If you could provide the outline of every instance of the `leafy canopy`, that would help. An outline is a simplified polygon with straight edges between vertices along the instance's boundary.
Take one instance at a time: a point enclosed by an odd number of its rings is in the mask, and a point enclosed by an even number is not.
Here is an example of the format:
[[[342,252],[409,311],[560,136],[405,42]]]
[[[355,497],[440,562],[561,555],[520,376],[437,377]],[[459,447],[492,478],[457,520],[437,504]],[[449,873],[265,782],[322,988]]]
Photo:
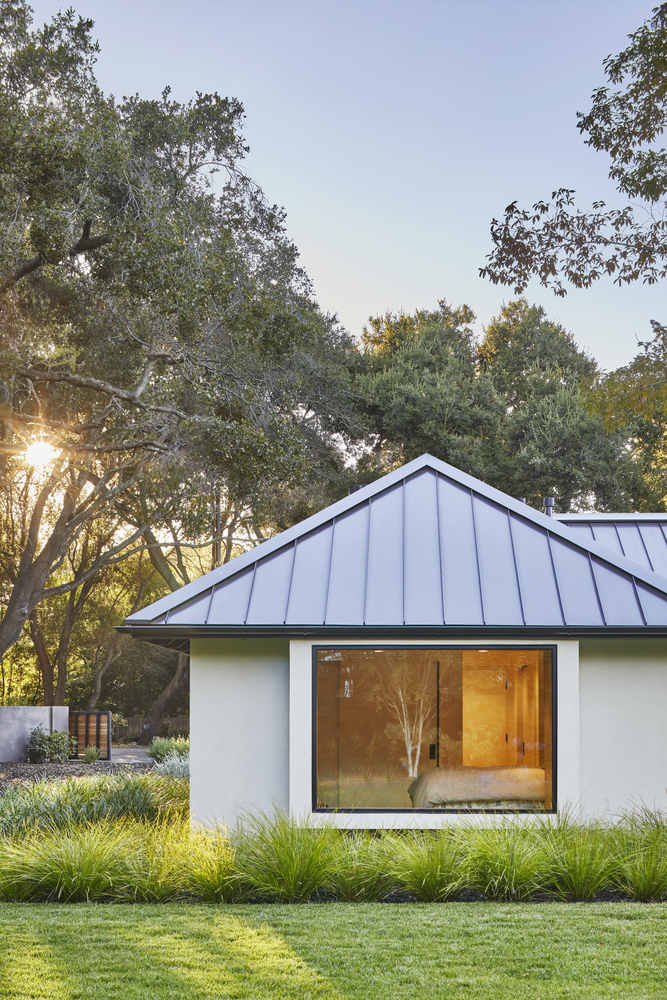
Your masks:
[[[600,199],[587,212],[575,208],[574,191],[564,187],[527,209],[519,208],[516,200],[506,208],[503,220],[492,221],[491,234],[495,246],[480,274],[494,282],[513,286],[517,295],[523,292],[532,276],[561,296],[566,294],[565,281],[579,288],[587,288],[604,275],[611,276],[618,285],[639,280],[652,285],[667,275],[667,221],[665,217],[667,185],[667,150],[659,144],[667,123],[667,2],[655,8],[652,17],[630,36],[630,45],[618,55],[605,58],[604,67],[609,83],[618,89],[602,86],[594,90],[591,110],[586,114],[578,113],[578,126],[588,145],[611,156],[609,177],[616,182],[618,192],[639,201],[621,208],[610,208]]]
[[[184,105],[171,99],[168,87],[157,101],[135,96],[118,101],[102,93],[93,74],[97,45],[91,38],[92,23],[68,10],[34,31],[26,2],[0,4],[0,451],[4,488],[23,496],[21,509],[5,500],[2,594],[6,610],[0,626],[0,651],[9,648],[38,602],[85,582],[81,579],[51,580],[90,521],[112,518],[112,542],[84,571],[91,577],[109,563],[177,528],[180,538],[201,540],[208,498],[220,493],[226,506],[266,520],[279,486],[305,489],[318,463],[339,466],[336,442],[352,428],[347,360],[351,339],[318,309],[279,210],[244,171],[243,109],[239,101],[201,92]],[[25,465],[29,446],[50,444],[53,459],[38,471]]]

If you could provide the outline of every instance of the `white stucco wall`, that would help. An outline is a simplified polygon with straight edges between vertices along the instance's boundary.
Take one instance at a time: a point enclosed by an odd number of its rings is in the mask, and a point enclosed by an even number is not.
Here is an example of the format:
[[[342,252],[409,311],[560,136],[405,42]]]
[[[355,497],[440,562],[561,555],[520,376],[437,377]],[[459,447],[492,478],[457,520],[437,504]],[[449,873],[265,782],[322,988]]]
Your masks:
[[[193,639],[191,643],[190,670],[191,682],[191,812],[193,821],[208,824],[220,822],[233,826],[242,810],[271,812],[275,806],[288,807],[289,781],[288,756],[289,683],[288,642],[283,640],[235,639]]]
[[[618,639],[614,640],[586,640],[580,642],[580,792],[582,811],[587,814],[613,814],[640,804],[667,808],[667,640]]]
[[[234,823],[243,809],[271,811],[278,804],[297,817],[312,814],[312,641],[196,639],[191,642],[191,808],[194,821]],[[615,639],[557,642],[557,795],[559,808],[570,805],[588,815],[612,814],[641,803],[667,808],[667,640]],[[316,814],[316,820],[351,826],[426,827],[461,821],[456,815],[378,814]],[[494,823],[499,819],[490,815],[478,821]],[[338,639],[330,645],[345,645]]]

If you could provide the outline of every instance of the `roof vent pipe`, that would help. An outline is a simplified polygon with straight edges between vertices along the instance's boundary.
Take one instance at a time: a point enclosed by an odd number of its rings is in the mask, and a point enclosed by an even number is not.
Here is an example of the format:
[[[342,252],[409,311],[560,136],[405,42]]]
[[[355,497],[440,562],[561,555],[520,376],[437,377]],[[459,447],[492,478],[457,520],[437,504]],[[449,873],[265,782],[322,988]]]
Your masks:
[[[524,497],[519,497],[518,500],[521,503],[526,504],[526,498]]]
[[[554,501],[554,497],[544,497],[544,511],[547,517],[551,517],[553,515]]]
[[[355,484],[350,487],[349,492],[350,495],[362,489],[363,489],[365,484]]]

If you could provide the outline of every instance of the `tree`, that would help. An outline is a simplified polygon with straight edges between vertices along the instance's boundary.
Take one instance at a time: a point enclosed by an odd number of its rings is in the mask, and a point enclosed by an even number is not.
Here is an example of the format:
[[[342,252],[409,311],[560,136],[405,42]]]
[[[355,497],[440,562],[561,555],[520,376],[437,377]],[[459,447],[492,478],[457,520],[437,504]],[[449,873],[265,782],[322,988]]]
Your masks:
[[[479,346],[479,354],[482,364],[505,403],[505,412],[499,441],[496,477],[493,484],[514,496],[522,496],[539,509],[545,495],[553,495],[559,510],[588,509],[593,503],[597,509],[624,510],[634,505],[636,497],[642,493],[642,475],[627,450],[627,430],[625,426],[607,427],[588,405],[588,394],[598,373],[596,362],[576,345],[573,338],[563,327],[548,320],[543,309],[521,299],[507,304],[489,325]]]
[[[402,314],[371,318],[363,336],[357,388],[364,400],[368,432],[373,444],[375,473],[410,460],[427,451],[475,475],[486,476],[493,465],[493,446],[504,407],[488,376],[476,370],[475,347],[471,325],[475,316],[467,306],[454,310],[442,299],[437,310],[419,310],[413,316]],[[359,463],[373,475],[372,465],[367,458]]]
[[[667,498],[667,328],[656,321],[652,321],[653,338],[639,344],[640,351],[628,364],[612,372],[599,374],[588,395],[589,405],[610,431],[625,430],[628,446],[636,464],[641,466],[645,494],[639,499],[636,510],[665,510]]]
[[[580,350],[565,329],[547,319],[542,309],[521,300],[507,304],[489,326],[480,344],[475,343],[471,326],[474,315],[470,309],[453,310],[442,300],[438,311],[421,310],[413,315],[376,317],[365,334],[357,384],[365,400],[369,441],[373,448],[356,465],[363,478],[370,479],[426,451],[539,508],[545,495],[554,495],[559,510],[576,508],[628,509],[643,492],[641,470],[626,447],[626,434],[619,428],[606,428],[602,419],[590,411],[587,394],[597,374],[596,362]]]
[[[171,100],[168,88],[158,102],[132,97],[119,103],[101,93],[93,73],[97,46],[91,39],[92,23],[66,11],[35,32],[25,2],[5,2],[0,8],[0,145],[4,177],[0,190],[0,453],[8,482],[23,483],[23,506],[11,534],[4,588],[5,613],[0,624],[0,652],[10,647],[39,603],[79,589],[102,570],[146,545],[155,548],[172,522],[187,520],[188,482],[205,482],[209,498],[219,488],[234,506],[263,510],[279,482],[294,487],[308,479],[312,437],[327,438],[333,456],[335,435],[347,432],[349,403],[344,359],[351,349],[350,338],[318,310],[284,227],[284,218],[243,170],[242,106],[235,100],[199,94],[185,106]],[[88,524],[99,519],[116,521],[111,543],[78,575],[56,579]],[[25,463],[37,455],[48,458],[31,472]]]
[[[605,58],[604,67],[608,80],[617,90],[602,86],[594,90],[591,110],[586,114],[578,113],[578,127],[590,147],[609,154],[611,161],[609,174],[621,195],[639,200],[620,209],[608,208],[603,200],[595,202],[590,211],[575,210],[574,190],[563,188],[553,193],[550,200],[538,201],[530,210],[518,208],[516,200],[506,208],[504,219],[492,221],[491,233],[495,248],[480,273],[494,282],[513,286],[517,295],[522,293],[533,275],[558,295],[566,295],[565,281],[584,289],[606,274],[619,284],[640,280],[651,285],[667,275],[667,202],[667,149],[657,146],[667,124],[667,82],[664,71],[667,58],[667,2],[653,9],[652,17],[630,36],[630,45],[618,55]]]

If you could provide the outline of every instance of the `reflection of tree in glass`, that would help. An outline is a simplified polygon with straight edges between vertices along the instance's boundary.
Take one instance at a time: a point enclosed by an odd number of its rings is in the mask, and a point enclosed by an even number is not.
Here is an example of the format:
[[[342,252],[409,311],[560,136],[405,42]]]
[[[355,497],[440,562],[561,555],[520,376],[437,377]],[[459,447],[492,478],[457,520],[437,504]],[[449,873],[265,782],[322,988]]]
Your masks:
[[[432,670],[425,666],[408,665],[405,656],[397,657],[389,655],[382,662],[372,667],[374,676],[373,695],[377,707],[385,707],[397,721],[387,726],[385,730],[386,737],[402,739],[405,746],[407,769],[410,778],[415,778],[418,773],[422,742],[434,720],[436,710]]]

